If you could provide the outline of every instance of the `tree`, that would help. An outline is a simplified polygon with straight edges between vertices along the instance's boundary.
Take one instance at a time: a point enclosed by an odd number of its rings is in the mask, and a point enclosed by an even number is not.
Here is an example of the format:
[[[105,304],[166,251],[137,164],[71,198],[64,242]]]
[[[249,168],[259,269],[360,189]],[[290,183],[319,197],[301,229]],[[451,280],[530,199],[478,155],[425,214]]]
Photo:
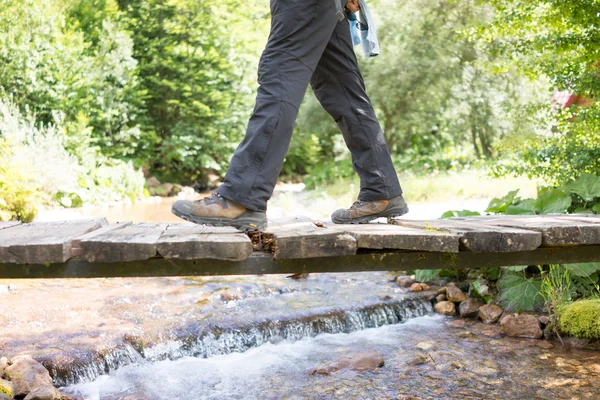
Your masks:
[[[505,56],[524,73],[533,78],[547,76],[554,88],[578,94],[589,99],[597,99],[600,88],[600,48],[598,44],[600,33],[597,22],[600,14],[600,0],[567,0],[561,1],[539,0],[516,2],[505,0],[495,0],[491,2],[498,9],[495,17],[491,22],[480,27],[477,36],[488,41],[497,51]],[[521,140],[516,149],[514,161],[497,170],[498,173],[525,173],[544,178],[550,183],[560,184],[575,178],[585,172],[600,173],[600,105],[596,102],[585,108],[573,106],[564,110],[549,101],[544,113],[540,113],[538,124],[545,128],[538,135]]]

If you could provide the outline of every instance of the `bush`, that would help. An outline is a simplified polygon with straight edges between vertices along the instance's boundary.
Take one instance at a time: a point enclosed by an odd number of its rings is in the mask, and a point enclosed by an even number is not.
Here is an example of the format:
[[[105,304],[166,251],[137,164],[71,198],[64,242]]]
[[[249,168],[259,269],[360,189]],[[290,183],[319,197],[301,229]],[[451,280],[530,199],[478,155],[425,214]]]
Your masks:
[[[88,145],[79,147],[79,154],[73,156],[65,147],[66,138],[64,133],[63,119],[57,114],[56,123],[47,125],[38,124],[34,119],[23,114],[11,103],[0,99],[0,139],[3,146],[0,155],[1,174],[0,181],[4,188],[3,199],[5,210],[23,210],[10,212],[10,217],[6,213],[3,218],[26,220],[32,219],[35,214],[30,205],[34,202],[53,204],[57,202],[61,205],[67,207],[79,206],[85,203],[94,204],[112,202],[128,199],[134,200],[143,196],[144,180],[142,173],[134,169],[132,163],[105,157],[93,146],[89,145],[90,138],[86,136],[85,129],[79,131],[82,141]]]
[[[4,222],[14,220],[29,222],[33,220],[37,214],[37,210],[34,204],[38,193],[36,187],[20,168],[20,167],[12,162],[12,158],[11,149],[6,140],[0,137],[0,221]]]
[[[564,334],[586,339],[600,339],[600,299],[584,300],[574,302],[563,307],[559,312],[559,328]]]

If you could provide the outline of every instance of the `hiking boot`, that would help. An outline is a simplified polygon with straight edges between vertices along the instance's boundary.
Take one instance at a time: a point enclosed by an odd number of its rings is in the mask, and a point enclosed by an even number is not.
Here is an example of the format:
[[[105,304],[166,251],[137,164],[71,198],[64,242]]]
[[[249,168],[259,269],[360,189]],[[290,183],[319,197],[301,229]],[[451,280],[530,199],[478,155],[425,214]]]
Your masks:
[[[251,211],[236,203],[221,196],[217,193],[208,197],[192,202],[188,200],[179,200],[174,203],[172,207],[172,212],[179,217],[194,223],[216,226],[232,226],[241,230],[245,231],[261,229],[266,226],[267,220],[265,212]]]
[[[389,218],[401,216],[408,212],[408,206],[401,195],[388,200],[372,201],[364,201],[358,200],[348,209],[340,209],[335,211],[331,217],[333,222],[337,224],[363,224],[380,217],[385,217]]]

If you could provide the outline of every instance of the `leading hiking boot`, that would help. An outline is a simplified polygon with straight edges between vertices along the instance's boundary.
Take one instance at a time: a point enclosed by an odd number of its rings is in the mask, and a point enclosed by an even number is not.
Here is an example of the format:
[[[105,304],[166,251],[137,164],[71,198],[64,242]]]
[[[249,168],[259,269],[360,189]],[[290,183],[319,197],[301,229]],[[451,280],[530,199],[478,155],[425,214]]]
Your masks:
[[[377,218],[383,217],[390,218],[401,216],[408,212],[408,206],[401,195],[388,200],[372,201],[357,201],[348,209],[340,209],[335,211],[331,217],[333,222],[337,224],[360,224],[367,223]]]
[[[267,220],[265,212],[251,211],[236,203],[221,196],[217,193],[208,197],[192,202],[188,200],[179,200],[174,203],[172,207],[172,212],[179,217],[194,223],[216,226],[231,226],[243,231],[247,231],[261,229],[266,226]]]

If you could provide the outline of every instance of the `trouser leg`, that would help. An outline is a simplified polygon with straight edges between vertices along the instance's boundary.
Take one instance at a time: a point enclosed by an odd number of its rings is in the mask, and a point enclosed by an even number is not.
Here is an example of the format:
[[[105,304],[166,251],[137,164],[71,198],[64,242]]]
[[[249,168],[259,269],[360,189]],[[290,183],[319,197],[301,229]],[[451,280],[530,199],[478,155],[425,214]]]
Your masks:
[[[398,196],[402,192],[383,133],[366,92],[364,82],[359,69],[353,48],[347,20],[338,22],[310,82],[316,97],[336,122],[342,132],[347,146],[351,152],[354,168],[361,180],[359,199],[364,201],[383,200]]]
[[[271,0],[271,29],[268,42],[259,62],[258,75],[259,86],[254,109],[248,124],[245,137],[235,152],[223,183],[217,190],[221,195],[254,211],[266,211],[266,203],[271,196],[282,166],[284,158],[288,150],[297,114],[311,77],[336,26],[335,5],[332,0]]]

